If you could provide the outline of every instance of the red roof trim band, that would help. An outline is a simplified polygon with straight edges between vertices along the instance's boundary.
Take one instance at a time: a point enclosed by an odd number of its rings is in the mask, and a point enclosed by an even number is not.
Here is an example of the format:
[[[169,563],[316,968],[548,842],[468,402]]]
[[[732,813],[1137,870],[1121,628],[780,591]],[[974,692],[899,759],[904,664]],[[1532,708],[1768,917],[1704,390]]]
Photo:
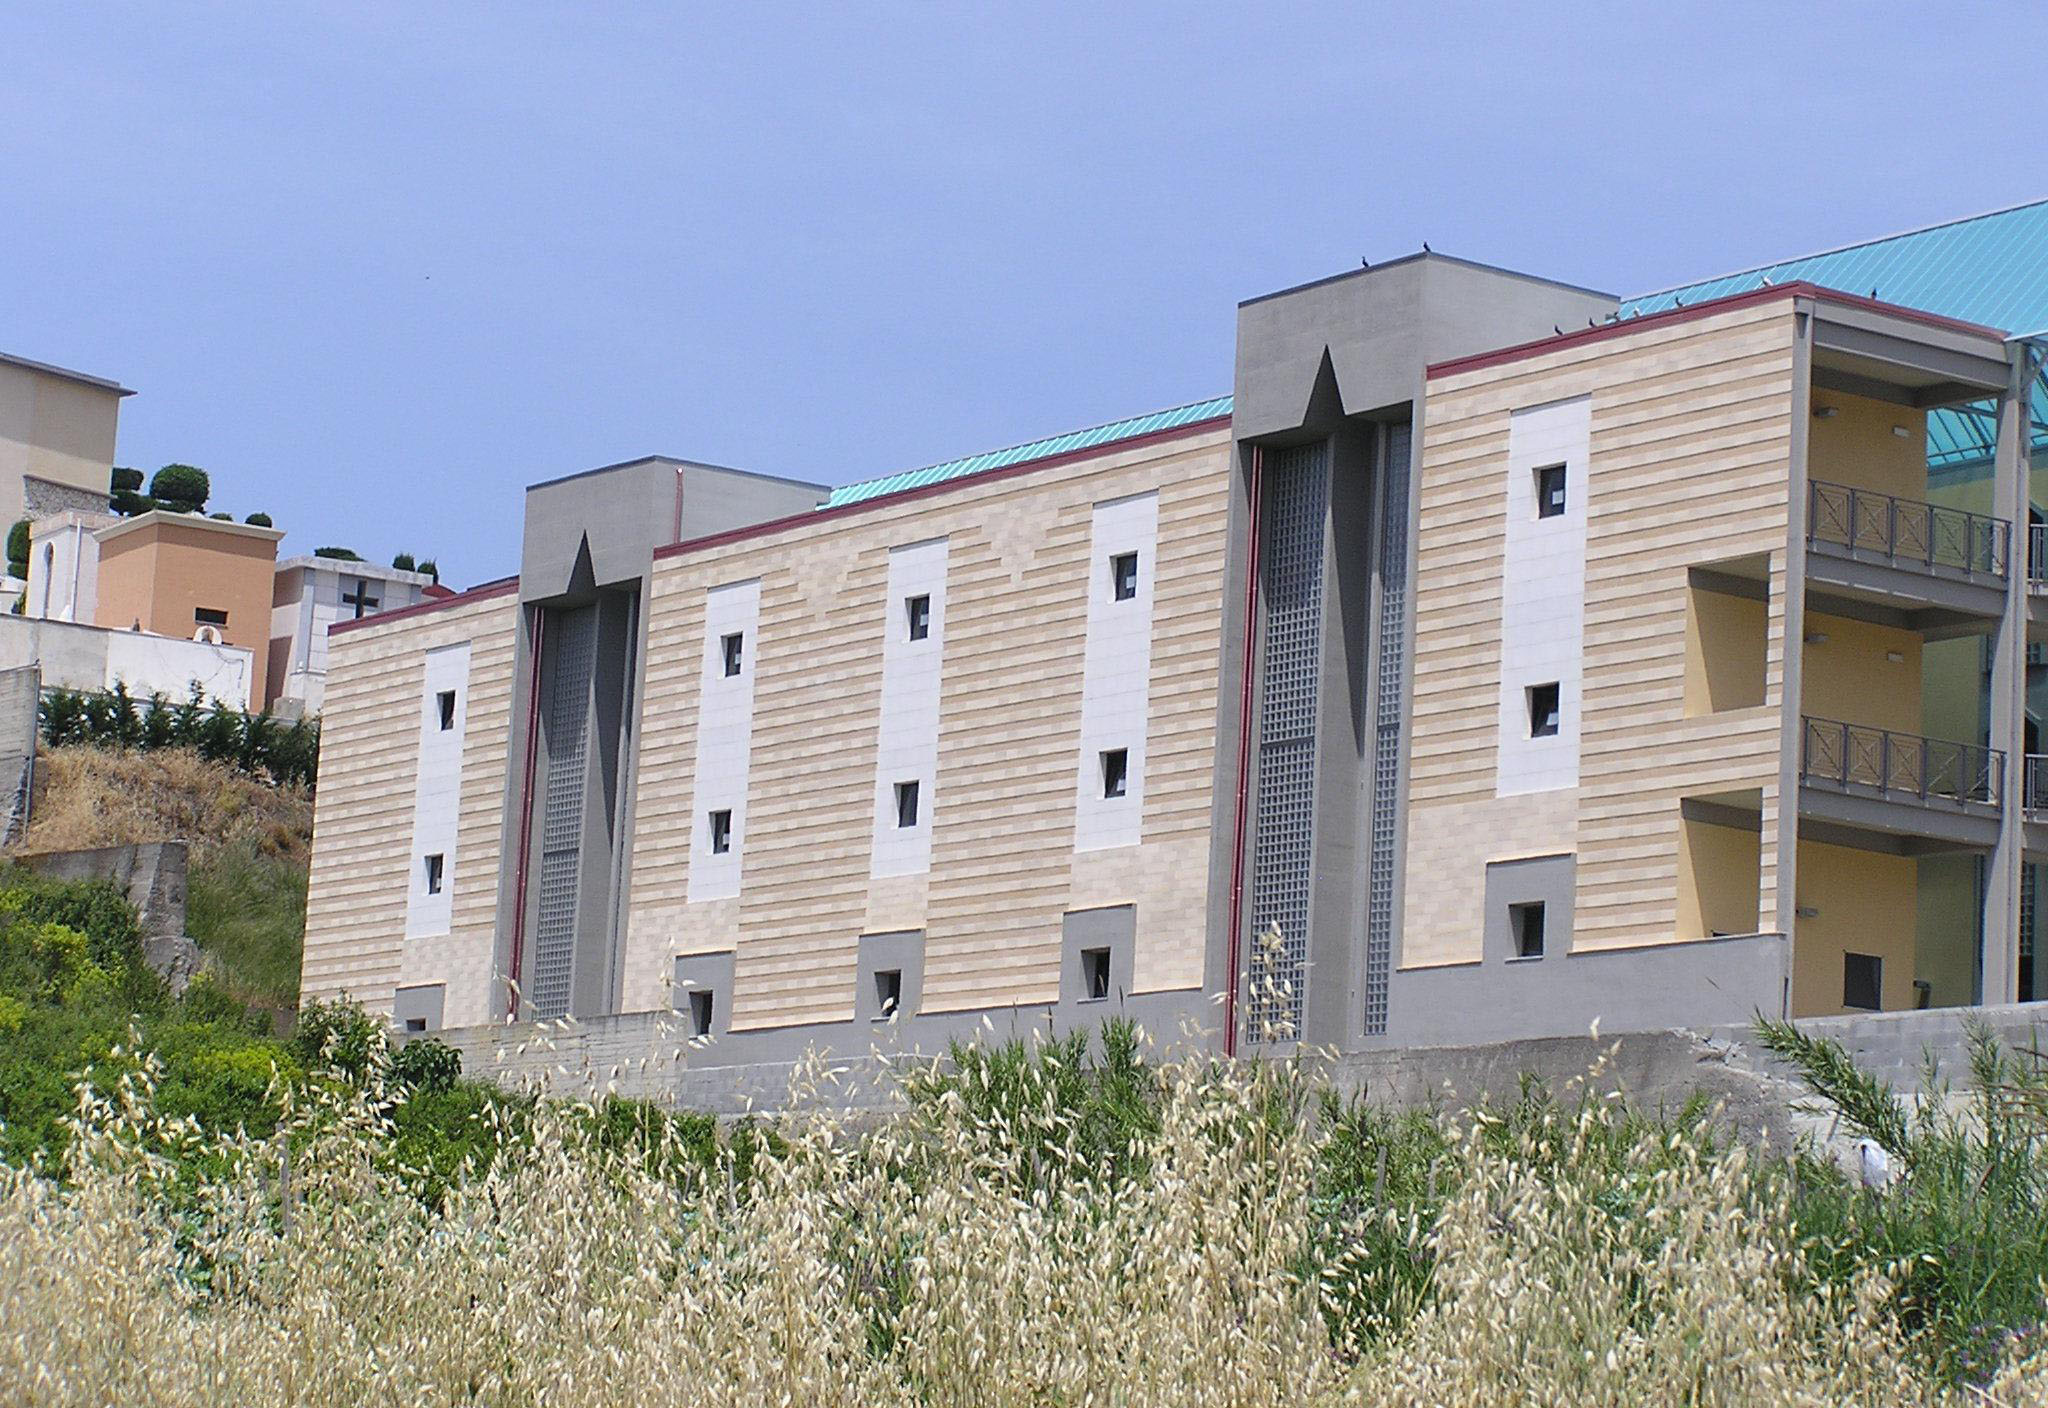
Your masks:
[[[1102,444],[1064,452],[976,473],[971,473],[827,509],[819,509],[728,530],[658,548],[652,555],[658,560],[764,535],[801,525],[835,519],[881,506],[888,506],[1092,458],[1210,432],[1230,425],[1230,416],[1221,416]]]
[[[1932,326],[2003,340],[2007,335],[2001,330],[1800,281],[1770,286],[1570,332],[1535,341],[1435,363],[1426,368],[1427,379],[1468,372],[1599,341],[1662,325],[1679,323],[1782,298],[1799,297],[1869,310]]]

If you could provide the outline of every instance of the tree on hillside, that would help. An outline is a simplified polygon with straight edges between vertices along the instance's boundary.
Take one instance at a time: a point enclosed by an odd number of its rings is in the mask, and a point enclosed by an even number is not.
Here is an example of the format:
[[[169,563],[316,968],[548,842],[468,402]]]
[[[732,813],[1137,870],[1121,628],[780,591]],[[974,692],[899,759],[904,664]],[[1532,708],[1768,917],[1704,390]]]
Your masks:
[[[210,478],[204,470],[192,465],[173,463],[160,468],[150,482],[149,495],[161,507],[181,512],[195,513],[203,511],[210,494]]]

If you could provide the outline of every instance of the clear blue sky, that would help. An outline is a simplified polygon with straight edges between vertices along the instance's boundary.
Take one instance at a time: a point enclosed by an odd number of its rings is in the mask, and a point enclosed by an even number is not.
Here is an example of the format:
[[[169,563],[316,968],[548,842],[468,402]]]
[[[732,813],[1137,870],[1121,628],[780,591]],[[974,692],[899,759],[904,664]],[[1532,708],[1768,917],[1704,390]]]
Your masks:
[[[435,556],[457,586],[515,571],[523,484],[647,453],[667,453],[837,484],[1228,391],[1237,299],[1430,245],[1623,294],[2048,194],[2039,100],[2048,10],[2036,4],[1359,5],[938,7],[483,4],[33,4],[0,5],[0,349],[124,381],[120,462],[147,469],[181,459],[211,470],[217,508],[270,511],[298,553],[326,543]]]

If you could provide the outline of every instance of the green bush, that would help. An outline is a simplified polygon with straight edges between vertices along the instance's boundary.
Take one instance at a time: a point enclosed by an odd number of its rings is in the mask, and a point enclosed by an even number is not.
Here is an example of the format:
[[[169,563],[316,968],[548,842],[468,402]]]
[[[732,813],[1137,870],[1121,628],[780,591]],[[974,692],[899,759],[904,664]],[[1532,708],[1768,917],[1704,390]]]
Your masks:
[[[391,564],[394,569],[406,571],[417,571],[415,557],[410,552],[400,552],[395,555]]]
[[[7,533],[6,552],[9,573],[13,576],[26,579],[31,542],[31,526],[29,520],[23,519],[13,524]]]
[[[203,510],[210,495],[210,478],[204,470],[192,465],[174,463],[161,467],[150,480],[149,495],[163,506],[181,511],[196,512]]]
[[[394,1078],[418,1090],[437,1093],[452,1089],[461,1076],[462,1066],[460,1053],[437,1038],[415,1037],[396,1050],[392,1057],[391,1070]]]
[[[134,491],[118,489],[110,496],[110,510],[118,516],[135,517],[161,507],[154,499]]]
[[[120,681],[109,691],[84,692],[59,689],[45,692],[39,708],[42,739],[51,746],[83,745],[148,749],[179,747],[195,749],[202,757],[281,783],[316,783],[319,747],[319,724],[302,719],[285,726],[268,714],[256,714],[206,704],[197,686],[181,703],[172,704],[159,694],[137,702]]]
[[[359,1079],[386,1050],[384,1027],[354,1002],[317,1000],[300,1009],[292,1038],[293,1048],[308,1066],[333,1068]]]
[[[439,573],[436,561],[432,559],[427,559],[419,562],[415,570],[429,577],[438,585],[439,579]]]
[[[258,511],[250,514],[243,520],[247,524],[262,527],[274,527],[272,517],[264,512]]]
[[[334,560],[358,562],[365,560],[352,549],[335,546],[323,546],[314,548],[313,556]]]
[[[136,493],[142,490],[145,478],[141,471],[133,468],[116,466],[112,469],[110,479],[110,492],[116,494],[125,492]]]

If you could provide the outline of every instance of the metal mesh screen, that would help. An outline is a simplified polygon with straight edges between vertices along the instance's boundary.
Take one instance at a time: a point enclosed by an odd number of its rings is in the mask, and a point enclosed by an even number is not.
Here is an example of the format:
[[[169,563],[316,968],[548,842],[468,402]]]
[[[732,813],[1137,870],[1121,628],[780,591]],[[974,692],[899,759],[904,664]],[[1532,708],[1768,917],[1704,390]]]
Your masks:
[[[1383,1035],[1386,1031],[1396,886],[1397,824],[1400,778],[1400,747],[1404,710],[1405,629],[1409,592],[1407,567],[1411,426],[1391,426],[1385,442],[1381,520],[1378,549],[1381,589],[1378,619],[1363,1027],[1367,1035]]]
[[[1254,1040],[1287,1039],[1301,1034],[1313,859],[1316,739],[1324,585],[1323,548],[1328,491],[1327,447],[1319,444],[1272,452],[1263,469],[1260,554],[1264,652],[1258,731],[1258,771],[1251,887],[1248,1016]],[[1270,947],[1264,936],[1277,928],[1279,945]]]
[[[597,613],[593,607],[562,612],[554,625],[555,656],[544,718],[547,757],[542,802],[541,848],[531,998],[537,1018],[557,1017],[567,1013],[571,991],[587,757],[590,689],[595,660]]]

